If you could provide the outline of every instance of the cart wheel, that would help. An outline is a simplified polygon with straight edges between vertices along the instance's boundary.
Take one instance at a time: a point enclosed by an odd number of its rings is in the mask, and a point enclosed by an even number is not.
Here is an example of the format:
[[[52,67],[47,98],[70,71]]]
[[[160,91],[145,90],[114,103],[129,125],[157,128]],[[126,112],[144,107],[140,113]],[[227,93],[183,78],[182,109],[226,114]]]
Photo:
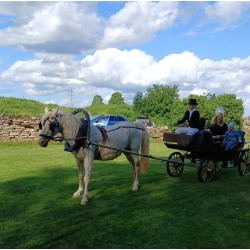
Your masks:
[[[198,173],[198,177],[200,181],[205,183],[213,180],[216,174],[216,165],[214,161],[210,160],[204,160],[203,162],[202,160],[200,167],[199,165]]]
[[[184,158],[182,154],[178,152],[173,152],[175,153],[170,154],[168,158],[169,162],[168,160],[166,164],[168,174],[173,177],[176,177],[181,175],[183,171],[184,167]],[[175,162],[172,162],[173,161]]]
[[[239,157],[238,166],[238,171],[241,176],[246,176],[250,174],[250,150],[243,150],[240,155]]]
[[[215,162],[216,172],[217,170],[217,172],[222,170],[223,166],[224,163],[220,161],[219,161]]]

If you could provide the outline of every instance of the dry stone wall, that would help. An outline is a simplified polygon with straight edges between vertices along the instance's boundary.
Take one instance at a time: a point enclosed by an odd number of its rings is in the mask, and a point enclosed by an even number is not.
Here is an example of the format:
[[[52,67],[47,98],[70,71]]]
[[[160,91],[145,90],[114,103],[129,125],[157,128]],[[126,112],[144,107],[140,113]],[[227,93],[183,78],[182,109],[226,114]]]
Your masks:
[[[38,138],[39,128],[38,123],[39,125],[40,117],[35,117],[35,116],[27,118],[19,116],[12,116],[0,115],[0,141],[32,141],[37,139]]]
[[[147,131],[148,130],[150,134],[150,138],[158,141],[162,141],[163,139],[163,135],[164,133],[168,133],[172,131],[170,130],[169,130],[167,126],[163,127],[147,127]]]
[[[38,126],[40,119],[40,117],[35,116],[29,117],[13,116],[1,115],[0,113],[0,142],[3,141],[32,141],[37,140],[39,133],[39,126]],[[163,133],[167,132],[171,132],[170,131],[167,127],[147,127],[147,128],[150,133],[151,140],[152,139],[162,141],[163,137]],[[248,134],[250,131],[250,123],[249,119],[245,118],[244,119],[244,129]]]
[[[2,115],[0,113],[0,142],[7,141],[32,141],[37,140],[37,139],[39,135],[39,126],[38,126],[40,119],[40,117],[33,116],[33,117],[12,116]],[[153,127],[147,127],[147,128],[150,133],[150,137],[153,139],[158,140],[162,140],[162,137],[164,132],[169,132],[169,131],[167,127],[161,127],[157,128]]]

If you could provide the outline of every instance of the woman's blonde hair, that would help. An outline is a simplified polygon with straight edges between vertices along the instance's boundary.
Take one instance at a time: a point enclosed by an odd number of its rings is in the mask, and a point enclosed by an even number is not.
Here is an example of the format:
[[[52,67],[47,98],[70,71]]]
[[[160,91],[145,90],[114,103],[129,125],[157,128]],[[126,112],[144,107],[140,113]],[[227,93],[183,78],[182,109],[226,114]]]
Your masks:
[[[222,119],[222,124],[224,121],[223,122],[224,117],[223,114],[219,113],[214,117],[213,123],[215,123],[213,124],[217,123],[217,117],[221,117]]]

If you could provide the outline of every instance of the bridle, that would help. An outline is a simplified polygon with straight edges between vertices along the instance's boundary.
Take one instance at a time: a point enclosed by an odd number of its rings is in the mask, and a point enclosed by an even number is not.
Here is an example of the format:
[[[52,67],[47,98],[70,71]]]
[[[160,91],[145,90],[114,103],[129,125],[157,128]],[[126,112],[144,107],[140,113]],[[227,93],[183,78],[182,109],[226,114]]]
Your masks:
[[[49,126],[50,135],[47,135],[40,133],[39,136],[49,139],[54,140],[54,136],[53,135],[58,132],[60,131],[60,125],[58,119],[58,118],[59,117],[55,116],[51,118],[49,118],[43,121],[43,125],[40,120],[39,124],[39,128],[41,131],[44,126],[45,126],[46,122],[49,122],[50,123]]]

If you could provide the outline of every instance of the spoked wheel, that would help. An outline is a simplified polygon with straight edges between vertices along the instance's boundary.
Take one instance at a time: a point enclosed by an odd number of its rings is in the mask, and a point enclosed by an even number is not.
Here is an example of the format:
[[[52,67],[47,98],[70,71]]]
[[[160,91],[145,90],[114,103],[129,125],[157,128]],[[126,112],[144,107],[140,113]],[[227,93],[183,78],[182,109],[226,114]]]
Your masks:
[[[225,163],[221,161],[219,161],[215,162],[216,172],[217,170],[217,172],[222,170],[224,164],[226,164],[226,161]]]
[[[178,152],[173,152],[175,153],[170,154],[168,158],[169,161],[166,164],[168,174],[173,177],[176,177],[181,175],[183,171],[184,167],[184,158],[182,154]]]
[[[238,171],[241,176],[245,176],[250,175],[250,149],[248,150],[246,150],[242,151],[239,157],[238,166]]]
[[[216,165],[214,161],[210,160],[205,160],[203,161],[202,161],[200,166],[198,170],[198,177],[201,182],[208,182],[212,181],[215,177],[216,173]]]

